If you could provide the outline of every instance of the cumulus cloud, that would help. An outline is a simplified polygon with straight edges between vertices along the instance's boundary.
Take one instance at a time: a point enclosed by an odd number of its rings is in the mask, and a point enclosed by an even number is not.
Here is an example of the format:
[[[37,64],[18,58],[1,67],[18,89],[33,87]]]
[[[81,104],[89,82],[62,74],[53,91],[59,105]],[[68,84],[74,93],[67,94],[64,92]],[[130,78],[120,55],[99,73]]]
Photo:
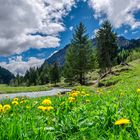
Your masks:
[[[34,57],[31,57],[27,60],[29,61],[23,61],[22,56],[16,56],[18,57],[9,59],[9,62],[8,63],[4,62],[0,62],[0,66],[4,67],[4,68],[9,70],[11,72],[16,75],[17,74],[24,75],[26,71],[30,69],[30,67],[35,67],[35,68],[39,67],[43,64],[44,60],[45,59],[38,59]]]
[[[73,5],[75,5],[75,0],[5,0],[0,0],[0,55],[9,55],[15,53],[20,53],[32,47],[37,48],[56,47],[60,45],[59,33],[65,30],[65,25],[63,25],[63,23],[62,18],[67,15]]]
[[[117,28],[121,27],[123,25],[129,25],[132,29],[136,29],[136,28],[140,27],[140,21],[137,21],[134,15],[134,14],[140,10],[140,0],[88,0],[89,4],[95,11],[94,17],[97,19],[97,18],[101,19],[104,18],[105,15],[107,19],[110,20],[114,27]]]

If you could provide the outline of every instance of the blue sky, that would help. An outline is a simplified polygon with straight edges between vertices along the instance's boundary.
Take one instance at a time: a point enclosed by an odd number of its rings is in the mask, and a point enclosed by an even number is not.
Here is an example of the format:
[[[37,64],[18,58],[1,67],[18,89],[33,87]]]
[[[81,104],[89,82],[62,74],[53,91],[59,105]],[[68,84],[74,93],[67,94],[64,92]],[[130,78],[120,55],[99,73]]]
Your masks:
[[[67,2],[54,0],[41,0],[46,2],[48,6],[41,7],[39,2],[32,0],[32,2],[36,2],[36,6],[32,3],[27,3],[28,0],[24,0],[26,1],[21,3],[20,2],[11,9],[9,8],[9,4],[14,5],[10,0],[8,0],[11,4],[4,3],[10,11],[5,11],[5,9],[1,6],[0,7],[0,12],[2,13],[2,17],[0,21],[0,44],[3,44],[0,47],[0,65],[10,70],[15,74],[17,73],[24,74],[26,70],[30,67],[36,67],[41,65],[47,57],[48,57],[53,53],[64,47],[66,44],[70,43],[75,27],[81,22],[83,22],[87,29],[87,32],[90,38],[93,38],[96,32],[99,28],[101,24],[104,19],[108,19],[112,24],[116,33],[120,36],[124,36],[128,39],[135,39],[140,38],[140,0],[135,1],[127,0],[125,2],[120,0],[113,0],[111,3],[111,0],[67,0]],[[15,21],[8,16],[8,12],[9,12],[15,16]],[[30,8],[36,8],[37,12],[32,11],[26,8]],[[19,9],[18,14],[20,15],[16,15],[15,9]],[[9,25],[9,30],[7,30],[7,25]],[[41,23],[44,19],[45,24]],[[22,24],[23,20],[26,23]],[[27,14],[25,11],[25,8],[27,10]],[[0,4],[3,5],[1,1]],[[44,34],[44,36],[41,35]],[[15,35],[15,37],[12,36]]]

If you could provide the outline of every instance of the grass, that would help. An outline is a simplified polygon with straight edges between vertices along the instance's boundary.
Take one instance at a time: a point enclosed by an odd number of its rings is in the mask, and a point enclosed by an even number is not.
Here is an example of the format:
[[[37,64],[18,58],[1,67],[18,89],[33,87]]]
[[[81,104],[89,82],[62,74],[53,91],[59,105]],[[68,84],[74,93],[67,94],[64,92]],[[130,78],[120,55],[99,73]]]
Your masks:
[[[140,66],[139,62],[140,64],[139,60],[135,60],[137,61],[133,61],[133,63],[129,63],[129,66],[117,66],[113,68],[113,74],[110,74],[106,76],[106,77],[101,80],[100,81],[98,86],[101,87],[103,86],[107,87],[113,85],[117,85],[115,84],[120,83],[123,82],[128,80],[126,79],[131,79],[131,77],[135,77],[135,75],[139,75],[139,73],[137,72],[139,69],[139,64]]]
[[[13,87],[6,85],[2,84],[4,85],[0,85],[0,94],[7,93],[13,93],[28,92],[43,91],[50,90],[51,88],[52,87],[48,87],[47,85],[40,86],[36,86],[24,87],[25,86],[21,87]]]
[[[138,140],[140,135],[140,92],[136,90],[140,88],[140,61],[138,60],[131,63],[133,69],[129,71],[122,71],[118,77],[118,81],[115,85],[107,87],[96,88],[92,86],[82,86],[76,87],[78,91],[74,91],[63,96],[59,95],[49,98],[45,97],[33,99],[18,99],[18,105],[11,104],[13,100],[5,100],[1,101],[2,105],[8,104],[12,108],[5,110],[5,111],[1,109],[0,118],[0,138],[3,140],[19,139],[20,140],[26,139],[27,140],[77,140]],[[126,124],[115,125],[116,121],[123,118],[129,120],[130,123]],[[47,98],[46,105],[42,104],[42,101]],[[40,109],[42,108],[38,106],[44,106],[46,110]],[[52,106],[52,110],[48,110],[48,106]],[[50,100],[51,104],[47,101]]]

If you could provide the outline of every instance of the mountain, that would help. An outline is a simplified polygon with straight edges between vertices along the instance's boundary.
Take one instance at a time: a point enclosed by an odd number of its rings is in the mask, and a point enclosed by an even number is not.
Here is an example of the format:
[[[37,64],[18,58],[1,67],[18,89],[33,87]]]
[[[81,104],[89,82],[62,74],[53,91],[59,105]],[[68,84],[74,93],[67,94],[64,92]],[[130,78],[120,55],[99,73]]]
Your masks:
[[[65,65],[64,64],[65,57],[67,50],[68,49],[70,45],[65,45],[67,46],[62,49],[58,51],[49,57],[44,63],[53,64],[53,63],[57,63],[61,66]],[[140,47],[140,39],[135,40],[137,39],[135,39],[129,40],[122,36],[120,36],[120,38],[119,36],[117,40],[118,42],[118,46],[121,48],[128,49],[137,48],[135,47]],[[93,42],[93,46],[96,46],[96,40],[95,38],[91,41]]]
[[[4,68],[0,67],[0,84],[9,84],[12,78],[13,80],[14,76],[10,71],[9,71]]]
[[[67,51],[67,49],[68,49],[70,45],[66,45],[64,48],[58,51],[49,57],[45,62],[46,63],[50,64],[57,63],[61,66],[63,66],[64,65],[65,55]]]

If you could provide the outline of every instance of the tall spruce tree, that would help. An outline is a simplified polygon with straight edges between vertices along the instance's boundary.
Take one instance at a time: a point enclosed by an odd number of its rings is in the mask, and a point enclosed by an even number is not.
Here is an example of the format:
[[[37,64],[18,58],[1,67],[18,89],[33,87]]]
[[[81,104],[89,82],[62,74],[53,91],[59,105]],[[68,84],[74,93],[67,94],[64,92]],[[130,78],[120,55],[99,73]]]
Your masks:
[[[66,81],[72,84],[73,81],[79,82],[81,85],[85,84],[85,74],[90,71],[93,67],[93,54],[92,43],[90,42],[86,33],[86,29],[82,22],[80,23],[78,27],[75,30],[75,34],[74,32],[73,38],[71,42],[71,44],[67,52],[65,60],[64,71],[64,76],[66,79]]]
[[[56,85],[56,82],[57,84],[60,80],[60,73],[59,68],[57,64],[58,63],[54,63],[50,68],[49,74],[49,78],[50,82]]]
[[[115,33],[114,33],[111,25],[109,21],[104,21],[104,23],[103,23],[101,28],[99,30],[96,35],[97,45],[97,54],[100,71],[100,74],[102,74],[107,72],[111,72],[111,69],[112,67],[115,63],[117,56],[117,48],[118,50],[117,41],[117,37]]]

